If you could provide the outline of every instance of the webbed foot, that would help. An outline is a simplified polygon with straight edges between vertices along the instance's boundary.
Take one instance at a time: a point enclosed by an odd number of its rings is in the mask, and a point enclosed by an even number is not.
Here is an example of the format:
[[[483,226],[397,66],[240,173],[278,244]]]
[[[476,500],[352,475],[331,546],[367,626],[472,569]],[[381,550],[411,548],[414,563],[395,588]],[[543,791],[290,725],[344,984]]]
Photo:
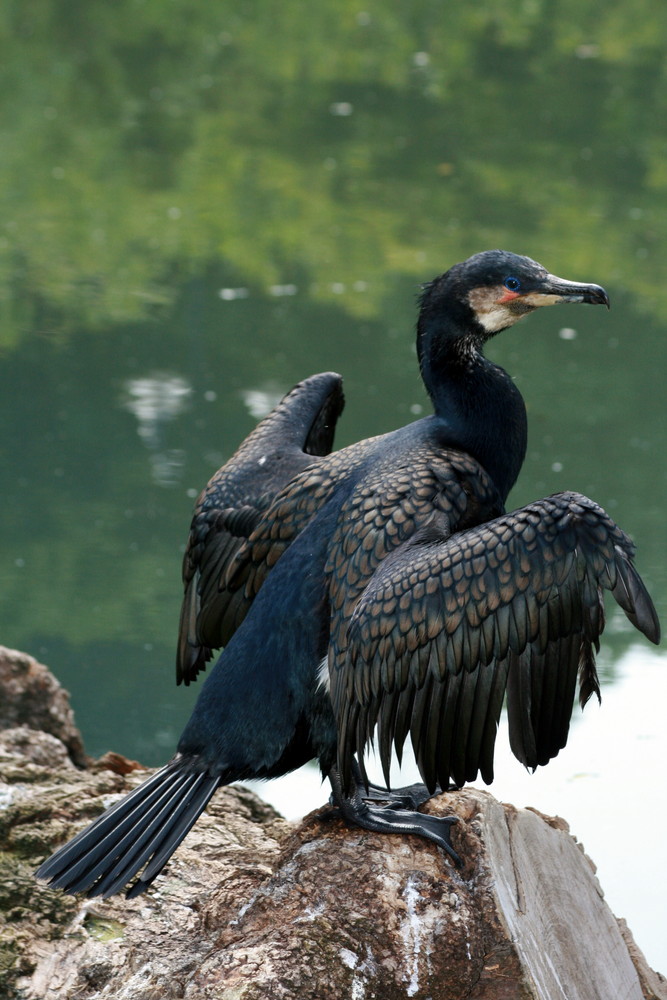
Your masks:
[[[433,841],[443,849],[457,867],[462,867],[462,860],[453,847],[451,841],[451,828],[458,820],[456,816],[438,817],[414,811],[414,803],[421,804],[431,797],[424,785],[418,784],[392,792],[379,786],[370,786],[374,793],[368,796],[364,787],[359,785],[354,774],[352,789],[347,796],[343,794],[340,777],[336,768],[332,768],[328,775],[332,786],[332,800],[346,820],[365,829],[381,833],[414,834]],[[386,805],[374,804],[382,800]],[[400,808],[407,803],[411,808]]]
[[[431,798],[431,794],[423,783],[419,783],[395,789],[390,789],[371,783],[362,793],[364,800],[378,802],[384,802],[390,807],[415,810]],[[440,790],[438,789],[432,794],[438,794]]]

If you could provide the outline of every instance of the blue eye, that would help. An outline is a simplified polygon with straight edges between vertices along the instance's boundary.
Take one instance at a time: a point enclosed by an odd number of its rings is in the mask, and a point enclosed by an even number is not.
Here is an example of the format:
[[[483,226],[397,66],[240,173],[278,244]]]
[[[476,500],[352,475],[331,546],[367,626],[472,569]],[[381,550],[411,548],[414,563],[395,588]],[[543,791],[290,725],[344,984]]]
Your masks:
[[[516,292],[521,288],[521,283],[519,279],[513,276],[509,276],[504,280],[504,285],[509,291]]]

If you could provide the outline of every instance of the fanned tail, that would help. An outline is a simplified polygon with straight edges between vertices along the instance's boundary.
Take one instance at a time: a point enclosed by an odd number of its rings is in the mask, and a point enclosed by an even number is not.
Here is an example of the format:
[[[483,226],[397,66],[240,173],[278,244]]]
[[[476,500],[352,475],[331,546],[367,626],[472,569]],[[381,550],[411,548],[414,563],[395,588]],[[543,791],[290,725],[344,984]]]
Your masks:
[[[141,871],[138,880],[128,889],[127,897],[132,898],[143,892],[161,871],[204,809],[214,792],[225,781],[222,777],[194,770],[192,758],[178,756],[113,806],[43,863],[36,873],[37,877],[70,894],[83,893],[88,897],[102,896],[106,898],[118,892]]]

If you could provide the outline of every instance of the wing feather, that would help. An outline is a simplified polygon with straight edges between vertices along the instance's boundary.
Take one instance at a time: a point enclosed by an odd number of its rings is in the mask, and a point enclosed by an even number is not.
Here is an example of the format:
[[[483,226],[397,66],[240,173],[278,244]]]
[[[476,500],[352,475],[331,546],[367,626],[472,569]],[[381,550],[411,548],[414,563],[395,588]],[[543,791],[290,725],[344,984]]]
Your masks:
[[[485,781],[492,780],[494,744],[503,698],[507,691],[511,747],[518,759],[531,768],[547,763],[566,744],[578,678],[582,703],[599,690],[593,653],[605,624],[601,592],[609,588],[632,623],[655,642],[659,635],[658,620],[648,592],[633,565],[633,544],[597,504],[578,494],[564,492],[467,530],[449,534],[447,523],[436,518],[383,558],[358,599],[332,674],[332,696],[337,719],[346,718],[353,709],[343,706],[348,675],[355,675],[352,689],[366,720],[366,741],[377,718],[379,724],[381,761],[387,775],[393,746],[400,751],[409,731],[420,772],[430,790],[453,779],[457,784],[474,779],[480,770]],[[341,743],[341,756],[364,752],[361,730],[357,740]],[[369,688],[374,702],[373,713],[366,710]],[[372,619],[380,618],[381,630],[373,627]]]
[[[336,423],[344,405],[341,377],[334,373],[322,373],[307,379],[295,386],[245,440],[233,456],[211,479],[197,500],[183,562],[184,593],[177,646],[177,682],[188,684],[203,670],[214,649],[225,644],[244,618],[258,588],[242,597],[225,586],[226,574],[277,496],[293,478],[331,452]]]

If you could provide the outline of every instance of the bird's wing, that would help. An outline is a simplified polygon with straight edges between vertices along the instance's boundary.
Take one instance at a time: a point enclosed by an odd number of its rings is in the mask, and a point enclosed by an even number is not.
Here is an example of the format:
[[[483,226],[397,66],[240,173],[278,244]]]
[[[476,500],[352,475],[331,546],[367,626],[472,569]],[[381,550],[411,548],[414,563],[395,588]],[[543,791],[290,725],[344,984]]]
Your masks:
[[[409,733],[420,771],[429,789],[474,780],[479,770],[487,783],[492,780],[494,740],[504,695],[507,689],[511,747],[518,759],[531,769],[550,760],[566,743],[578,672],[582,705],[598,689],[593,650],[605,625],[601,589],[609,589],[631,622],[653,642],[659,640],[659,623],[649,595],[633,565],[634,545],[597,504],[575,493],[561,493],[452,536],[438,518],[383,561],[359,599],[347,631],[347,645],[330,665],[332,697],[339,728],[339,762],[342,775],[348,775],[352,759],[377,734],[379,754],[387,778],[393,746],[399,756]]]
[[[446,534],[486,521],[504,511],[501,500],[490,478],[479,464],[465,453],[428,447],[423,450],[415,449],[405,465],[397,465],[390,453],[387,465],[376,463],[341,505],[337,526],[331,540],[329,560],[326,567],[333,620],[332,643],[344,645],[344,636],[360,596],[382,562],[436,516]]]
[[[226,586],[231,590],[243,589],[244,599],[251,601],[274,564],[315,515],[327,508],[332,515],[328,527],[320,526],[320,531],[330,531],[329,556],[324,569],[335,632],[344,630],[358,598],[382,559],[416,532],[436,510],[451,524],[460,528],[493,517],[503,509],[500,497],[489,476],[476,461],[464,453],[433,447],[430,442],[417,440],[408,457],[398,461],[391,434],[365,440],[331,455],[294,478],[275,499],[246,543],[239,548],[227,571]]]
[[[212,478],[198,498],[183,561],[184,598],[182,604],[177,652],[177,680],[189,684],[203,668],[215,649],[225,644],[248,612],[249,602],[240,592],[227,590],[224,583],[228,567],[280,492],[291,479],[329,453],[332,448],[336,422],[344,406],[341,377],[333,373],[323,373],[311,377],[296,385],[245,440],[234,455]]]
[[[369,452],[373,451],[376,439],[371,438],[358,443],[352,448],[333,453],[305,469],[297,475],[277,494],[272,503],[261,516],[256,527],[230,560],[225,579],[225,587],[243,602],[251,603],[271,570],[281,556],[315,516],[341,488],[345,489],[358,470],[362,469]]]

